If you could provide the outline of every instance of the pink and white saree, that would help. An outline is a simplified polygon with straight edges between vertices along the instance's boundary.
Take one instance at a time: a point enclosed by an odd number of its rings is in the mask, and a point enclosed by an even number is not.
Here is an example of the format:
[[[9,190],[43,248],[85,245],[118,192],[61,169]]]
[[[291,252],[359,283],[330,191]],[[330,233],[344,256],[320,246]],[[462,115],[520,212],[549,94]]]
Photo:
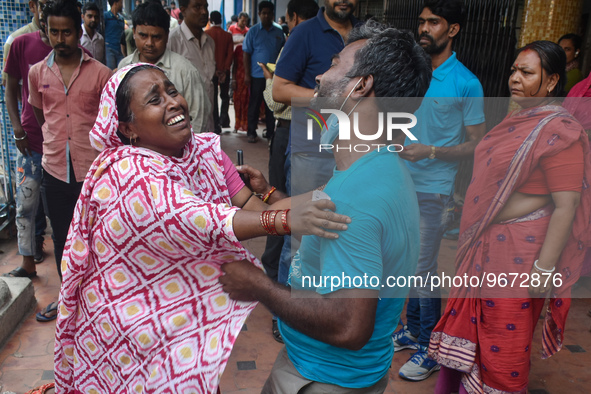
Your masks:
[[[232,301],[223,291],[217,280],[221,273],[220,267],[224,262],[245,259],[260,267],[256,258],[243,247],[233,234],[232,219],[238,208],[232,207],[224,177],[219,137],[213,134],[196,135],[187,145],[181,158],[164,156],[148,149],[122,145],[116,134],[118,123],[114,93],[132,65],[114,74],[102,93],[99,116],[91,134],[91,143],[102,152],[94,162],[86,178],[75,212],[61,264],[63,281],[60,293],[55,349],[56,393],[215,393],[232,347],[244,321],[256,304]]]

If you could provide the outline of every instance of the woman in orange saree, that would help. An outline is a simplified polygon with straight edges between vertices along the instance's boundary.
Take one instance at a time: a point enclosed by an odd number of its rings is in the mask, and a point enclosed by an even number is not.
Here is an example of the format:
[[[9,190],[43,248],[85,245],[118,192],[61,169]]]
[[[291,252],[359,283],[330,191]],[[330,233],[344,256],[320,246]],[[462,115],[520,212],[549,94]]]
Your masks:
[[[542,323],[542,358],[548,358],[561,349],[567,315],[570,305],[570,289],[579,276],[586,246],[590,241],[591,193],[587,180],[591,173],[591,159],[588,139],[582,127],[554,98],[561,93],[564,82],[565,55],[556,44],[546,41],[537,41],[521,49],[513,65],[509,84],[512,98],[523,108],[510,114],[486,135],[476,148],[473,178],[467,193],[462,218],[456,263],[456,276],[480,277],[484,284],[481,288],[453,288],[444,314],[432,333],[428,354],[443,366],[434,392],[487,393],[523,393],[527,391],[533,333],[549,290],[550,300]]]

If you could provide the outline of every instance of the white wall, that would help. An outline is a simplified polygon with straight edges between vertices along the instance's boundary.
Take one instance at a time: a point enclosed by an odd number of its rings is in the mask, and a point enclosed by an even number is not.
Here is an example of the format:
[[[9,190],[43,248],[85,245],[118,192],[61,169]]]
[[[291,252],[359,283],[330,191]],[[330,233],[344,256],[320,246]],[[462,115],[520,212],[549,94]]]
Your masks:
[[[229,21],[231,17],[235,12],[234,11],[234,1],[232,0],[225,0],[224,7],[224,12],[226,20],[227,21]],[[222,0],[208,0],[208,5],[209,5],[208,9],[210,13],[213,11],[220,11]]]

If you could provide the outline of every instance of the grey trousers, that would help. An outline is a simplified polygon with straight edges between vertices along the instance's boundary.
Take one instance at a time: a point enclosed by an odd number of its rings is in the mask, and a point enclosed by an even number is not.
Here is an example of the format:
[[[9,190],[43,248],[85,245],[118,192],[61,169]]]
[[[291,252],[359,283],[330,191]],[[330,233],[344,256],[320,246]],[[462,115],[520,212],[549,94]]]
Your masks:
[[[300,375],[288,356],[284,345],[278,355],[271,372],[260,394],[361,394],[380,394],[384,392],[388,384],[389,378],[387,374],[374,385],[366,388],[347,388],[335,385],[321,383],[309,380]]]

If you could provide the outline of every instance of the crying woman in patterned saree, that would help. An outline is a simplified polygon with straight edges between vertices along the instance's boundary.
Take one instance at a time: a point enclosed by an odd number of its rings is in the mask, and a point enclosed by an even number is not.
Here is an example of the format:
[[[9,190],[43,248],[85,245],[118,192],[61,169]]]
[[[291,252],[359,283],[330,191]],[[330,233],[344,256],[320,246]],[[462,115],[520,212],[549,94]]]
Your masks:
[[[217,280],[221,273],[220,266],[227,261],[246,260],[260,267],[259,261],[241,245],[240,240],[267,234],[259,219],[266,206],[245,187],[232,163],[221,150],[219,137],[214,134],[192,134],[185,100],[157,67],[137,64],[123,68],[112,77],[102,93],[99,114],[90,135],[92,145],[101,152],[88,173],[72,221],[61,265],[63,281],[60,293],[55,349],[56,393],[142,393],[156,392],[179,393],[215,393],[235,340],[243,323],[255,304],[230,300]],[[286,232],[280,221],[276,233],[281,236]]]

